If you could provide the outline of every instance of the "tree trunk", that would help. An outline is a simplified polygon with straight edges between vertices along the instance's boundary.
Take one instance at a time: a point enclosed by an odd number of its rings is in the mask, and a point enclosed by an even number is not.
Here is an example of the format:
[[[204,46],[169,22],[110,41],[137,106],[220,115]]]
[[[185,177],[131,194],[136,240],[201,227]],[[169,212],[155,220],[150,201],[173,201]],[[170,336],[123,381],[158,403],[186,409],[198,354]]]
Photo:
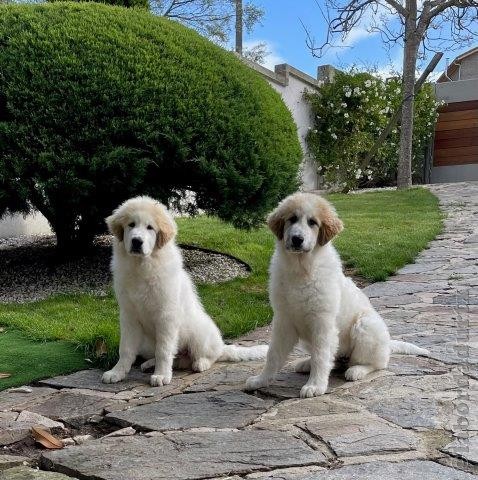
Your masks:
[[[414,100],[415,82],[415,75],[419,41],[417,41],[415,32],[416,24],[413,18],[407,18],[405,26],[405,40],[403,66],[402,89],[402,105],[401,124],[400,145],[397,178],[397,187],[401,189],[412,187],[412,153],[413,131]]]
[[[235,0],[236,10],[235,34],[235,52],[242,56],[243,52],[243,4],[242,0]]]

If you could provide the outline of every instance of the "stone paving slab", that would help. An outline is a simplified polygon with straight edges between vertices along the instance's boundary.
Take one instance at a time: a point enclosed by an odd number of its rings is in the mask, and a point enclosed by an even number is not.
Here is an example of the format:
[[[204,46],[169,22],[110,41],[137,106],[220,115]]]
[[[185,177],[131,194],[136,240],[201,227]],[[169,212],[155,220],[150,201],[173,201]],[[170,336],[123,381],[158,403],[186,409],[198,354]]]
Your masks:
[[[221,364],[200,376],[188,387],[183,391],[187,393],[202,392],[210,390],[243,390],[246,379],[250,376],[257,374],[262,368],[263,362],[248,362],[246,363],[241,363]]]
[[[469,462],[474,464],[478,464],[478,434],[470,438],[458,438],[443,448],[442,451],[451,455],[465,460]]]
[[[305,473],[288,473],[284,471],[277,475],[273,472],[267,473],[262,476],[248,476],[247,478],[255,478],[275,480],[471,480],[477,478],[474,475],[456,470],[433,462],[427,461],[414,460],[397,463],[379,461],[356,465],[351,465],[336,469],[325,471],[317,471],[309,474]]]
[[[103,384],[101,380],[104,371],[96,369],[89,369],[62,376],[53,377],[39,382],[42,385],[58,388],[79,388],[102,391],[103,392],[112,392],[117,393],[125,390],[129,390],[135,387],[143,385],[149,385],[150,374],[144,373],[137,369],[132,369],[125,380],[121,382],[112,384]]]
[[[7,390],[0,392],[0,412],[14,409],[18,410],[27,409],[28,405],[33,402],[37,402],[41,399],[46,399],[58,393],[58,391],[52,388],[38,387],[30,387],[32,393],[23,393]]]
[[[392,355],[387,370],[398,375],[436,375],[448,373],[450,371],[451,367],[444,365],[437,361],[430,358],[400,355]]]
[[[341,415],[330,415],[314,421],[307,421],[304,426],[306,430],[327,443],[338,457],[345,457],[363,455],[370,455],[380,453],[400,452],[414,450],[418,447],[419,442],[417,437],[409,431],[397,427],[369,414],[360,412]]]
[[[41,463],[43,467],[83,478],[93,478],[97,480],[189,480],[247,473],[260,470],[299,465],[309,465],[324,462],[324,456],[310,448],[300,440],[281,432],[259,431],[218,431],[214,432],[189,432],[151,436],[137,436],[125,438],[110,438],[69,449],[43,453]]]
[[[74,393],[67,391],[63,391],[48,399],[29,407],[31,412],[40,414],[53,420],[60,421],[71,425],[78,426],[87,422],[89,418],[95,415],[102,415],[106,406],[112,403],[112,400],[104,397]]]
[[[168,397],[160,401],[118,412],[111,413],[106,416],[107,420],[122,426],[131,426],[143,429],[163,431],[170,430],[181,430],[195,428],[240,428],[252,423],[259,415],[265,412],[273,403],[238,391],[229,392],[206,392],[183,394]]]
[[[445,420],[451,413],[452,409],[451,401],[449,401],[449,407],[445,412],[444,406],[439,404],[438,400],[434,398],[427,398],[411,396],[401,397],[384,398],[367,404],[368,410],[385,419],[404,428],[444,428]]]
[[[64,475],[60,473],[40,471],[40,470],[23,466],[13,468],[0,472],[0,480],[72,480],[72,477]]]
[[[36,424],[32,422],[5,421],[0,426],[0,447],[10,445],[20,441],[30,436],[30,430]]]
[[[30,459],[27,457],[15,455],[1,454],[0,452],[0,472],[13,467],[22,466],[30,463]]]

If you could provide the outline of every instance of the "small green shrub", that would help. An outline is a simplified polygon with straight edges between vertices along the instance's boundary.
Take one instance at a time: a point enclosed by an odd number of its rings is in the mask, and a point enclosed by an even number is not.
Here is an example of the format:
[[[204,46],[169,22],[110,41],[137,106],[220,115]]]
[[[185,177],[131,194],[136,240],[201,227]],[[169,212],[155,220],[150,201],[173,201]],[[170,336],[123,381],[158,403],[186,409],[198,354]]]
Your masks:
[[[395,127],[367,168],[362,167],[361,161],[372,147],[376,139],[387,124],[394,111],[399,108],[401,100],[401,79],[392,78],[385,81],[375,77],[369,73],[348,73],[338,72],[333,82],[324,84],[318,93],[306,94],[315,116],[315,125],[308,135],[308,145],[317,162],[319,170],[327,183],[345,190],[361,187],[395,185],[396,179],[399,145],[400,126]],[[432,86],[426,83],[415,97],[414,131],[413,144],[413,177],[416,182],[421,179],[426,148],[435,124],[437,103],[434,97]]]
[[[11,5],[0,8],[0,215],[8,206],[12,211],[34,206],[46,216],[56,233],[59,245],[71,249],[72,242],[82,246],[91,242],[93,235],[104,230],[103,218],[124,199],[137,194],[149,194],[167,203],[175,203],[186,190],[195,192],[195,207],[242,227],[257,225],[280,198],[296,188],[296,178],[301,152],[291,115],[278,94],[267,83],[232,54],[216,46],[193,31],[177,23],[137,9],[127,9],[92,3],[58,3],[36,5]]]

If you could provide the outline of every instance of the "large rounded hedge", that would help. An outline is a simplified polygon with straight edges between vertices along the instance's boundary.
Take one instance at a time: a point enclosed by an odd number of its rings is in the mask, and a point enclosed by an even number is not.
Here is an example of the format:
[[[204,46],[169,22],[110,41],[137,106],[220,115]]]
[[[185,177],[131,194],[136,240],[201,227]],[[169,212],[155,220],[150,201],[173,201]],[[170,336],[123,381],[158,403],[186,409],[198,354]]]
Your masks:
[[[149,194],[166,202],[179,198],[185,189],[196,192],[197,207],[239,226],[258,224],[280,198],[294,189],[301,152],[291,115],[279,96],[267,83],[232,54],[216,46],[193,31],[175,22],[153,16],[147,12],[93,3],[52,3],[39,5],[0,6],[0,213],[6,209],[20,210],[32,205],[45,215],[56,232],[59,245],[71,248],[71,241],[83,245],[91,242],[93,235],[104,230],[103,219],[122,200],[137,194]]]

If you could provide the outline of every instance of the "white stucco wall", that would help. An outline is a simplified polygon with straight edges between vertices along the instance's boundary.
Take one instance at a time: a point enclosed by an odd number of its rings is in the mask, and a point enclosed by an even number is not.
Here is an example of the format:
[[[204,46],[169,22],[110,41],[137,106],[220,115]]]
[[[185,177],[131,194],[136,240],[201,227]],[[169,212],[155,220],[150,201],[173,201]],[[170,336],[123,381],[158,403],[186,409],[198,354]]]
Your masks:
[[[443,100],[447,103],[451,103],[458,102],[478,100],[478,78],[465,80],[448,82],[435,83],[435,93],[438,100]]]
[[[0,238],[6,238],[24,235],[37,235],[52,234],[51,229],[45,217],[41,213],[37,212],[30,215],[24,216],[16,214],[12,216],[8,214],[0,220]]]
[[[303,72],[302,72],[287,64],[276,65],[275,71],[270,70],[250,61],[244,60],[248,65],[262,75],[265,79],[281,96],[284,102],[291,112],[294,121],[297,126],[297,132],[299,141],[303,151],[303,160],[300,173],[302,184],[304,190],[314,190],[318,188],[318,175],[316,165],[312,158],[308,153],[306,138],[309,129],[313,127],[313,115],[310,107],[303,97],[305,91],[316,91],[319,87],[320,82],[316,79]]]
[[[314,161],[309,157],[306,140],[306,136],[309,130],[313,125],[313,117],[311,109],[309,105],[303,98],[304,91],[313,91],[312,87],[300,79],[290,75],[288,85],[284,86],[270,81],[271,86],[280,93],[284,102],[290,110],[297,127],[297,131],[299,139],[304,155],[304,159],[302,169],[302,180],[304,189],[317,189],[317,170]]]

